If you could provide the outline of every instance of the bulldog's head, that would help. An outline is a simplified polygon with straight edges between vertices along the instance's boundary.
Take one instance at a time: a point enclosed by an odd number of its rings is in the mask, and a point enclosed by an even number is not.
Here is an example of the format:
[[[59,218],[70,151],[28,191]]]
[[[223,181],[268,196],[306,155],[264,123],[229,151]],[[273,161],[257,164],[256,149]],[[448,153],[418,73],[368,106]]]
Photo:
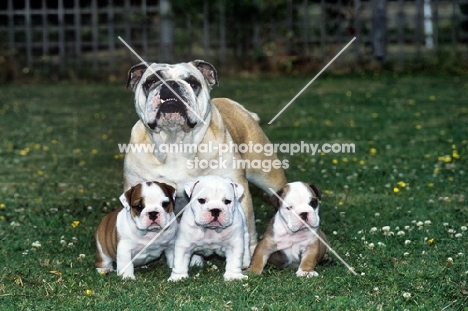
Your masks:
[[[121,195],[120,200],[131,216],[137,228],[141,231],[157,231],[163,229],[174,216],[174,211],[175,189],[171,186],[163,183],[155,182],[145,182],[134,186]]]
[[[300,182],[287,183],[276,195],[271,195],[270,202],[275,208],[287,226],[292,232],[296,232],[300,230],[307,230],[309,226],[314,229],[318,228],[320,223],[319,212],[319,204],[321,197],[321,192],[319,188],[311,184]]]
[[[217,70],[210,64],[201,60],[196,60],[188,63],[180,63],[172,65],[156,63],[148,64],[142,63],[132,67],[128,72],[127,87],[131,86],[135,94],[135,107],[140,119],[148,129],[157,133],[162,130],[190,132],[207,118],[210,111],[210,91],[213,85],[218,84]]]
[[[234,215],[238,206],[240,198],[243,194],[244,190],[243,186],[231,180],[231,179],[213,175],[208,175],[199,177],[189,182],[185,186],[185,190],[190,199],[190,207],[193,213],[196,225],[204,228],[221,230],[232,225]]]

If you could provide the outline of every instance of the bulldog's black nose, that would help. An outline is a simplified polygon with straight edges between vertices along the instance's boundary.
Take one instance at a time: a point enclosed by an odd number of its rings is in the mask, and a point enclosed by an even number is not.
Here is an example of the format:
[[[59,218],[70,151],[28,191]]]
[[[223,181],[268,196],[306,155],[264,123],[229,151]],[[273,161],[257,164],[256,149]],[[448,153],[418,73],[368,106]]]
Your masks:
[[[300,213],[299,216],[303,219],[301,220],[307,221],[308,215],[308,213],[306,212],[302,212],[304,213]]]
[[[173,93],[175,92],[178,94],[180,94],[180,85],[176,82],[178,81],[166,81],[166,83],[161,87],[160,94],[160,98],[163,99],[173,98],[177,98],[177,95]]]
[[[150,220],[155,221],[157,218],[159,213],[154,211],[153,212],[149,212],[148,215]]]
[[[216,219],[218,218],[221,211],[219,210],[221,209],[211,209],[210,212],[212,216]]]

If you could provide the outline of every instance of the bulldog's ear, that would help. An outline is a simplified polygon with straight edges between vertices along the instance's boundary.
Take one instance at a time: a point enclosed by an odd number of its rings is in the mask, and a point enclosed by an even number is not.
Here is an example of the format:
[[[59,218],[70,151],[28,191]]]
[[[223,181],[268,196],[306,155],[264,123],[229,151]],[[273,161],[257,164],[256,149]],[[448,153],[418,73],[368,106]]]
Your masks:
[[[193,191],[197,183],[198,185],[199,181],[200,180],[194,179],[188,182],[184,185],[184,189],[188,197],[191,198]]]
[[[119,198],[121,202],[125,209],[129,210],[130,208],[131,197],[134,189],[134,187],[131,187],[131,188],[124,192]]]
[[[202,60],[195,60],[191,62],[202,74],[208,83],[211,88],[214,85],[219,85],[218,77],[217,72],[214,66],[211,64]]]
[[[159,185],[167,197],[174,203],[176,195],[176,189],[170,185],[164,183],[156,182],[154,182],[158,185]]]
[[[231,184],[233,188],[235,196],[235,197],[239,201],[242,196],[244,192],[244,187],[240,184],[233,182],[231,182]]]
[[[280,199],[281,198],[284,191],[284,187],[276,192],[276,194],[274,194],[270,197],[269,201],[271,205],[276,209],[274,210],[278,210],[282,202]]]
[[[314,192],[317,196],[320,201],[321,199],[322,193],[320,189],[316,186],[312,184],[309,183],[308,185]]]
[[[129,70],[127,79],[126,88],[130,87],[129,86],[133,89],[134,87],[139,81],[148,67],[146,63],[141,63],[134,66]]]

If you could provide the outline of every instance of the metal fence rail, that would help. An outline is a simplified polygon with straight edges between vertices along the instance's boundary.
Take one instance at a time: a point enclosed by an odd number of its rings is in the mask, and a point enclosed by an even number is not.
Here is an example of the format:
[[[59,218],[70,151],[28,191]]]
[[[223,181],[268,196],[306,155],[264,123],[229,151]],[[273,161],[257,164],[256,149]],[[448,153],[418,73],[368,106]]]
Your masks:
[[[221,66],[231,65],[235,60],[261,63],[265,66],[292,66],[296,63],[307,62],[322,64],[329,55],[340,48],[353,37],[358,37],[346,61],[357,67],[373,60],[391,60],[398,64],[442,52],[467,54],[468,32],[468,0],[394,0],[287,0],[283,19],[267,18],[245,22],[242,15],[235,17],[238,22],[227,24],[226,0],[211,1],[205,0],[199,12],[172,17],[172,52],[168,56],[174,61],[203,57]],[[4,0],[0,7],[0,53],[8,53],[22,66],[33,68],[47,64],[61,69],[89,64],[92,69],[115,66],[132,57],[118,39],[119,35],[144,57],[153,60],[163,59],[161,44],[162,33],[161,28],[160,3],[148,0],[121,0],[118,5],[112,0],[105,2],[97,0],[56,0],[52,6],[48,0]],[[258,7],[262,11],[262,1],[256,0]]]

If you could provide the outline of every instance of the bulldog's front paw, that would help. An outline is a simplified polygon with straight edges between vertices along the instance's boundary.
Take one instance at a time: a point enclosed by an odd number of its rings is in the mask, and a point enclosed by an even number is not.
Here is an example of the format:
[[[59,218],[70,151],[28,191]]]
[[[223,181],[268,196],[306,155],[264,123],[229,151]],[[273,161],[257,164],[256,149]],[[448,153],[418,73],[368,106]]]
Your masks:
[[[204,260],[202,256],[194,254],[191,259],[190,262],[190,267],[198,267],[202,268],[204,265]]]
[[[134,280],[136,279],[134,275],[135,274],[124,273],[123,274],[119,274],[122,278],[123,279],[129,279]]]
[[[298,269],[296,273],[297,276],[300,277],[305,277],[307,278],[316,277],[320,275],[315,271],[304,271],[300,269]]]
[[[230,273],[226,272],[224,275],[224,281],[240,280],[244,279],[248,279],[248,276],[241,273]]]
[[[168,281],[172,282],[176,282],[189,277],[188,274],[180,274],[172,273],[170,277],[169,276]]]

